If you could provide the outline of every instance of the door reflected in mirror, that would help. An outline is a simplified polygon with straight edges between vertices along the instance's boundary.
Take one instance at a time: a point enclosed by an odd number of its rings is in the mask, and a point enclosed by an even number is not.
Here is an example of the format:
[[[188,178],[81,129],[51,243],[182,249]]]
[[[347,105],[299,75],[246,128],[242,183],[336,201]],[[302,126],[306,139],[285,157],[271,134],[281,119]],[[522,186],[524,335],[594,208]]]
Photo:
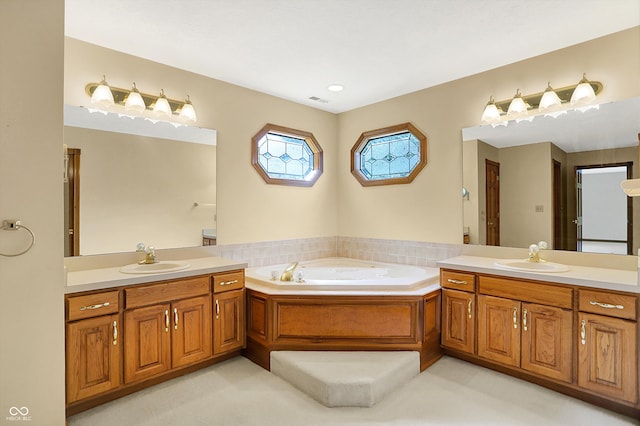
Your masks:
[[[463,184],[470,196],[463,199],[465,241],[474,244],[524,248],[541,240],[548,241],[551,249],[601,253],[634,254],[640,245],[640,207],[637,199],[626,197],[619,184],[625,179],[638,177],[638,135],[640,131],[640,97],[601,105],[597,108],[584,112],[572,111],[558,118],[537,117],[531,122],[511,123],[506,127],[479,126],[463,130]]]

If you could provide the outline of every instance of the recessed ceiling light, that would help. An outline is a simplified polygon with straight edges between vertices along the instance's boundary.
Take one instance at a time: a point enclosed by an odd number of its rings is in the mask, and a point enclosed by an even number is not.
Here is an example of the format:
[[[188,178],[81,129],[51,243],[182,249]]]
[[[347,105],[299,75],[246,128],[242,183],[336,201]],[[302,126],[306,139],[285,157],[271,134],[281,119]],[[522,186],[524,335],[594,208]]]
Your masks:
[[[344,90],[344,86],[343,86],[339,84],[332,84],[327,87],[328,90],[334,92],[339,92],[343,90]]]

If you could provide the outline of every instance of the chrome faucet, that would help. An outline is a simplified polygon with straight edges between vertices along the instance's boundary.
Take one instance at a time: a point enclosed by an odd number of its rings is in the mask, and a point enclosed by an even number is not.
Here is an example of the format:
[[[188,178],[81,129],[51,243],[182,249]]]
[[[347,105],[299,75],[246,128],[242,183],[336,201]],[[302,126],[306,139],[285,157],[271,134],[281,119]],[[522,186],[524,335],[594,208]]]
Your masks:
[[[136,252],[144,252],[146,257],[142,260],[137,263],[139,264],[153,264],[159,262],[156,258],[155,250],[153,246],[151,246],[145,247],[145,243],[138,243],[136,250]]]
[[[541,241],[537,244],[531,244],[529,247],[528,259],[526,259],[530,262],[546,262],[540,258],[540,250],[547,249],[548,245],[545,241]]]
[[[298,266],[298,262],[295,262],[288,265],[283,272],[280,277],[280,281],[293,281],[294,277],[294,272],[295,270]]]

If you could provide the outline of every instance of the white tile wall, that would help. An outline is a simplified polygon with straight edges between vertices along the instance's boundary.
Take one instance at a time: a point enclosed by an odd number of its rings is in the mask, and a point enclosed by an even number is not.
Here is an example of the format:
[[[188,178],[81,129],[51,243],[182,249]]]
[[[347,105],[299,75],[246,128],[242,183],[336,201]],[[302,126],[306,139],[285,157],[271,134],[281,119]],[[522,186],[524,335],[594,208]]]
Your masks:
[[[252,267],[264,266],[331,257],[347,257],[356,259],[434,267],[437,261],[460,255],[462,245],[399,240],[393,240],[347,237],[324,237],[251,243],[214,246],[210,248],[213,255],[246,262]]]

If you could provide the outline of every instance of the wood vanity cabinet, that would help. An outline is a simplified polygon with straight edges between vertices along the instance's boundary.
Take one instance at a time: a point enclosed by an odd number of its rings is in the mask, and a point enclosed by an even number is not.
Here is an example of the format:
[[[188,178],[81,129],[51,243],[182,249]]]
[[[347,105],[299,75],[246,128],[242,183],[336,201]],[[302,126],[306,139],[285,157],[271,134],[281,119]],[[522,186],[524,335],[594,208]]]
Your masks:
[[[442,293],[442,331],[441,340],[443,346],[458,350],[467,353],[473,354],[475,346],[475,279],[474,275],[443,270],[441,273]]]
[[[199,277],[197,278],[125,289],[126,309],[124,316],[124,382],[129,383],[145,379],[175,368],[194,363],[209,358],[212,354],[212,339],[211,296],[209,292],[209,277]],[[168,299],[170,303],[155,304],[150,306],[143,306],[161,299]],[[185,297],[178,300],[171,299]]]
[[[245,343],[245,330],[244,269],[229,272],[135,285],[66,296],[66,379],[67,415],[71,415],[151,385],[203,367],[239,354]]]
[[[245,347],[246,340],[245,307],[244,271],[235,271],[230,273],[220,274],[214,277],[213,292],[214,290],[213,305],[214,340],[213,349],[214,354],[218,355]]]
[[[633,296],[600,291],[580,290],[578,324],[579,328],[578,361],[578,386],[605,395],[633,403],[638,401],[637,315],[637,298]]]
[[[544,376],[566,382],[572,382],[572,341],[573,318],[572,305],[573,289],[543,283],[489,276],[480,276],[478,286],[478,356],[496,362],[516,367]]]
[[[120,385],[121,347],[120,328],[119,299],[117,291],[111,291],[67,298],[66,353],[66,394],[67,404],[76,401],[114,389]]]
[[[639,295],[570,285],[443,269],[441,275],[442,295],[442,346],[446,354],[454,356],[519,377],[631,416],[640,417],[638,356],[639,346],[638,311]],[[473,296],[477,302],[476,310],[464,308],[472,306]],[[471,332],[475,320],[475,334]]]

